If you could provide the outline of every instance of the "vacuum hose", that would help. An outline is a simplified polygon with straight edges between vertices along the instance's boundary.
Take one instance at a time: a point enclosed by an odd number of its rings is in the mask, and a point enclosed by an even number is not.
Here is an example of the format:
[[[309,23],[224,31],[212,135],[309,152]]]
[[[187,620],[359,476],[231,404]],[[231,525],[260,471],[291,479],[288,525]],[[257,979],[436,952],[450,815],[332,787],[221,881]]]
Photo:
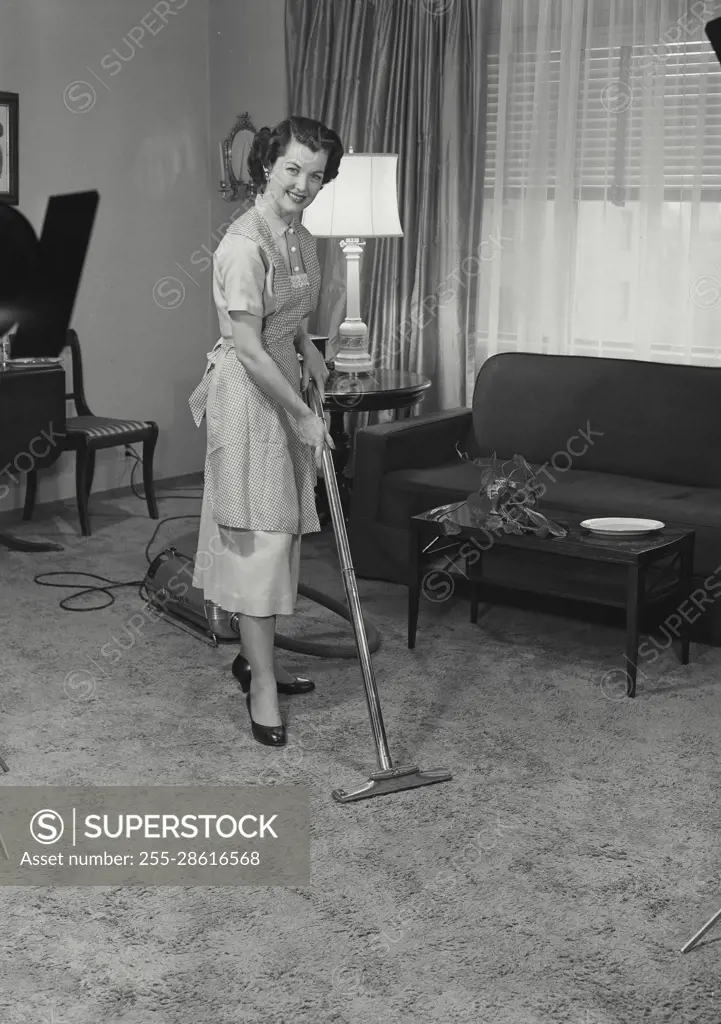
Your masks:
[[[291,638],[275,633],[275,646],[281,649],[307,655],[328,658],[357,659],[358,655],[355,643],[342,645],[329,645]],[[348,622],[353,622],[347,605],[299,582],[298,594],[334,612]],[[380,648],[381,638],[377,629],[364,619],[365,628],[371,653],[375,653]]]

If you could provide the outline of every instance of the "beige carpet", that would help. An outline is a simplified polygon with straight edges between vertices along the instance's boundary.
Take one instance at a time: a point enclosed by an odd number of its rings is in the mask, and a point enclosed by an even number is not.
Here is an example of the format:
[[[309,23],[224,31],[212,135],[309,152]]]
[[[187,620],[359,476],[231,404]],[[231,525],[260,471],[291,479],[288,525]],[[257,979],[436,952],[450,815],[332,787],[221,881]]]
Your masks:
[[[383,634],[374,662],[393,759],[445,766],[455,774],[451,783],[350,805],[335,804],[330,790],[360,784],[376,766],[360,672],[354,661],[287,658],[287,666],[313,674],[317,693],[284,700],[291,742],[284,752],[263,748],[251,740],[244,704],[229,671],[234,649],[213,650],[169,626],[155,623],[98,682],[89,700],[69,698],[63,685],[70,672],[84,670],[141,605],[134,588],[119,590],[113,607],[89,615],[62,612],[57,603],[65,593],[32,583],[38,572],[88,570],[116,580],[143,578],[145,547],[155,529],[137,498],[92,501],[94,537],[82,540],[71,502],[16,530],[31,537],[62,535],[64,554],[30,555],[0,551],[2,618],[0,751],[12,768],[0,784],[252,784],[272,779],[313,788],[313,884],[307,888],[58,888],[7,888],[1,897],[4,949],[0,1005],[1,1024],[229,1024],[246,1021],[291,1024],[417,1024],[719,1024],[721,925],[685,956],[678,950],[721,905],[718,857],[720,771],[718,727],[719,650],[692,648],[692,664],[684,669],[670,652],[645,669],[636,701],[618,700],[601,680],[621,660],[622,632],[617,629],[519,610],[493,608],[472,627],[464,600],[422,604],[417,648],[406,649],[406,590],[360,580],[363,608]],[[302,581],[343,598],[331,527],[304,543]],[[349,626],[303,599],[294,620],[280,620],[282,632],[350,642]],[[194,531],[192,520],[163,525],[152,552]],[[160,501],[162,517],[199,511],[199,502],[171,498]]]

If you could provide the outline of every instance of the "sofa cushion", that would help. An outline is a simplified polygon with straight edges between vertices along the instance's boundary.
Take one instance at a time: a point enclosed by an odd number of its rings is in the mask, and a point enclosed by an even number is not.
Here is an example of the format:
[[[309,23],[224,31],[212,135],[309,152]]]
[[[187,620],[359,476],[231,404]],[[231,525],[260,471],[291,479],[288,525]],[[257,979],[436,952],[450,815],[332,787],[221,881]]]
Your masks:
[[[670,524],[684,525],[696,530],[694,571],[697,576],[709,575],[721,566],[721,490],[657,482],[612,474],[573,470],[561,473],[549,469],[553,479],[542,473],[537,478],[547,489],[540,503],[541,511],[553,518],[553,508],[579,513],[579,517],[628,516],[659,519]],[[379,519],[387,525],[408,528],[409,518],[442,503],[462,500],[480,485],[480,469],[461,460],[428,469],[394,471],[384,475]]]

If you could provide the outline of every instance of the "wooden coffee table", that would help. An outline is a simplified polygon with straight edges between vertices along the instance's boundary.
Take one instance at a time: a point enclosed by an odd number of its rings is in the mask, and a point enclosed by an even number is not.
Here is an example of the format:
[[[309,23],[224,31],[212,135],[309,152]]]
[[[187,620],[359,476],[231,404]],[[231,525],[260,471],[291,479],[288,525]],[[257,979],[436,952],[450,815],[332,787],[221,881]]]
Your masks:
[[[462,505],[453,512],[453,520],[461,528],[456,537],[462,541],[456,561],[462,561],[471,586],[471,622],[477,622],[479,595],[482,582],[483,554],[495,545],[527,551],[530,566],[535,556],[554,554],[567,560],[579,560],[617,569],[599,571],[599,578],[588,577],[581,591],[563,585],[535,586],[533,576],[514,588],[557,597],[577,599],[582,602],[625,609],[627,634],[625,655],[626,696],[635,698],[641,615],[652,609],[672,605],[678,609],[691,593],[695,532],[690,529],[670,525],[658,532],[627,539],[603,537],[591,534],[579,526],[586,516],[561,510],[542,508],[543,514],[569,530],[566,538],[540,538],[534,535],[492,534],[475,524],[466,505]],[[410,549],[410,579],[415,582],[409,587],[408,648],[414,648],[421,592],[425,578],[423,550],[433,538],[444,537],[443,530],[436,518],[437,508],[411,518]],[[681,664],[688,664],[690,637],[688,618],[677,613]]]

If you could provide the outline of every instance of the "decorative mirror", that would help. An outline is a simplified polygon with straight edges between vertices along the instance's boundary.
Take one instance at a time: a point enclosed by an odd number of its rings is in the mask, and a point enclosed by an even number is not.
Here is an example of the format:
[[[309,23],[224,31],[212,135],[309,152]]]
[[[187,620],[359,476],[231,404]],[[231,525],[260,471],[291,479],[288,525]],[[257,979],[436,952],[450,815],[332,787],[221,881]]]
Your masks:
[[[257,130],[247,112],[238,116],[233,129],[220,145],[222,178],[219,190],[223,199],[230,202],[245,198],[254,198],[258,191],[257,186],[247,178],[247,159],[254,136]],[[238,168],[237,176],[234,168]]]

